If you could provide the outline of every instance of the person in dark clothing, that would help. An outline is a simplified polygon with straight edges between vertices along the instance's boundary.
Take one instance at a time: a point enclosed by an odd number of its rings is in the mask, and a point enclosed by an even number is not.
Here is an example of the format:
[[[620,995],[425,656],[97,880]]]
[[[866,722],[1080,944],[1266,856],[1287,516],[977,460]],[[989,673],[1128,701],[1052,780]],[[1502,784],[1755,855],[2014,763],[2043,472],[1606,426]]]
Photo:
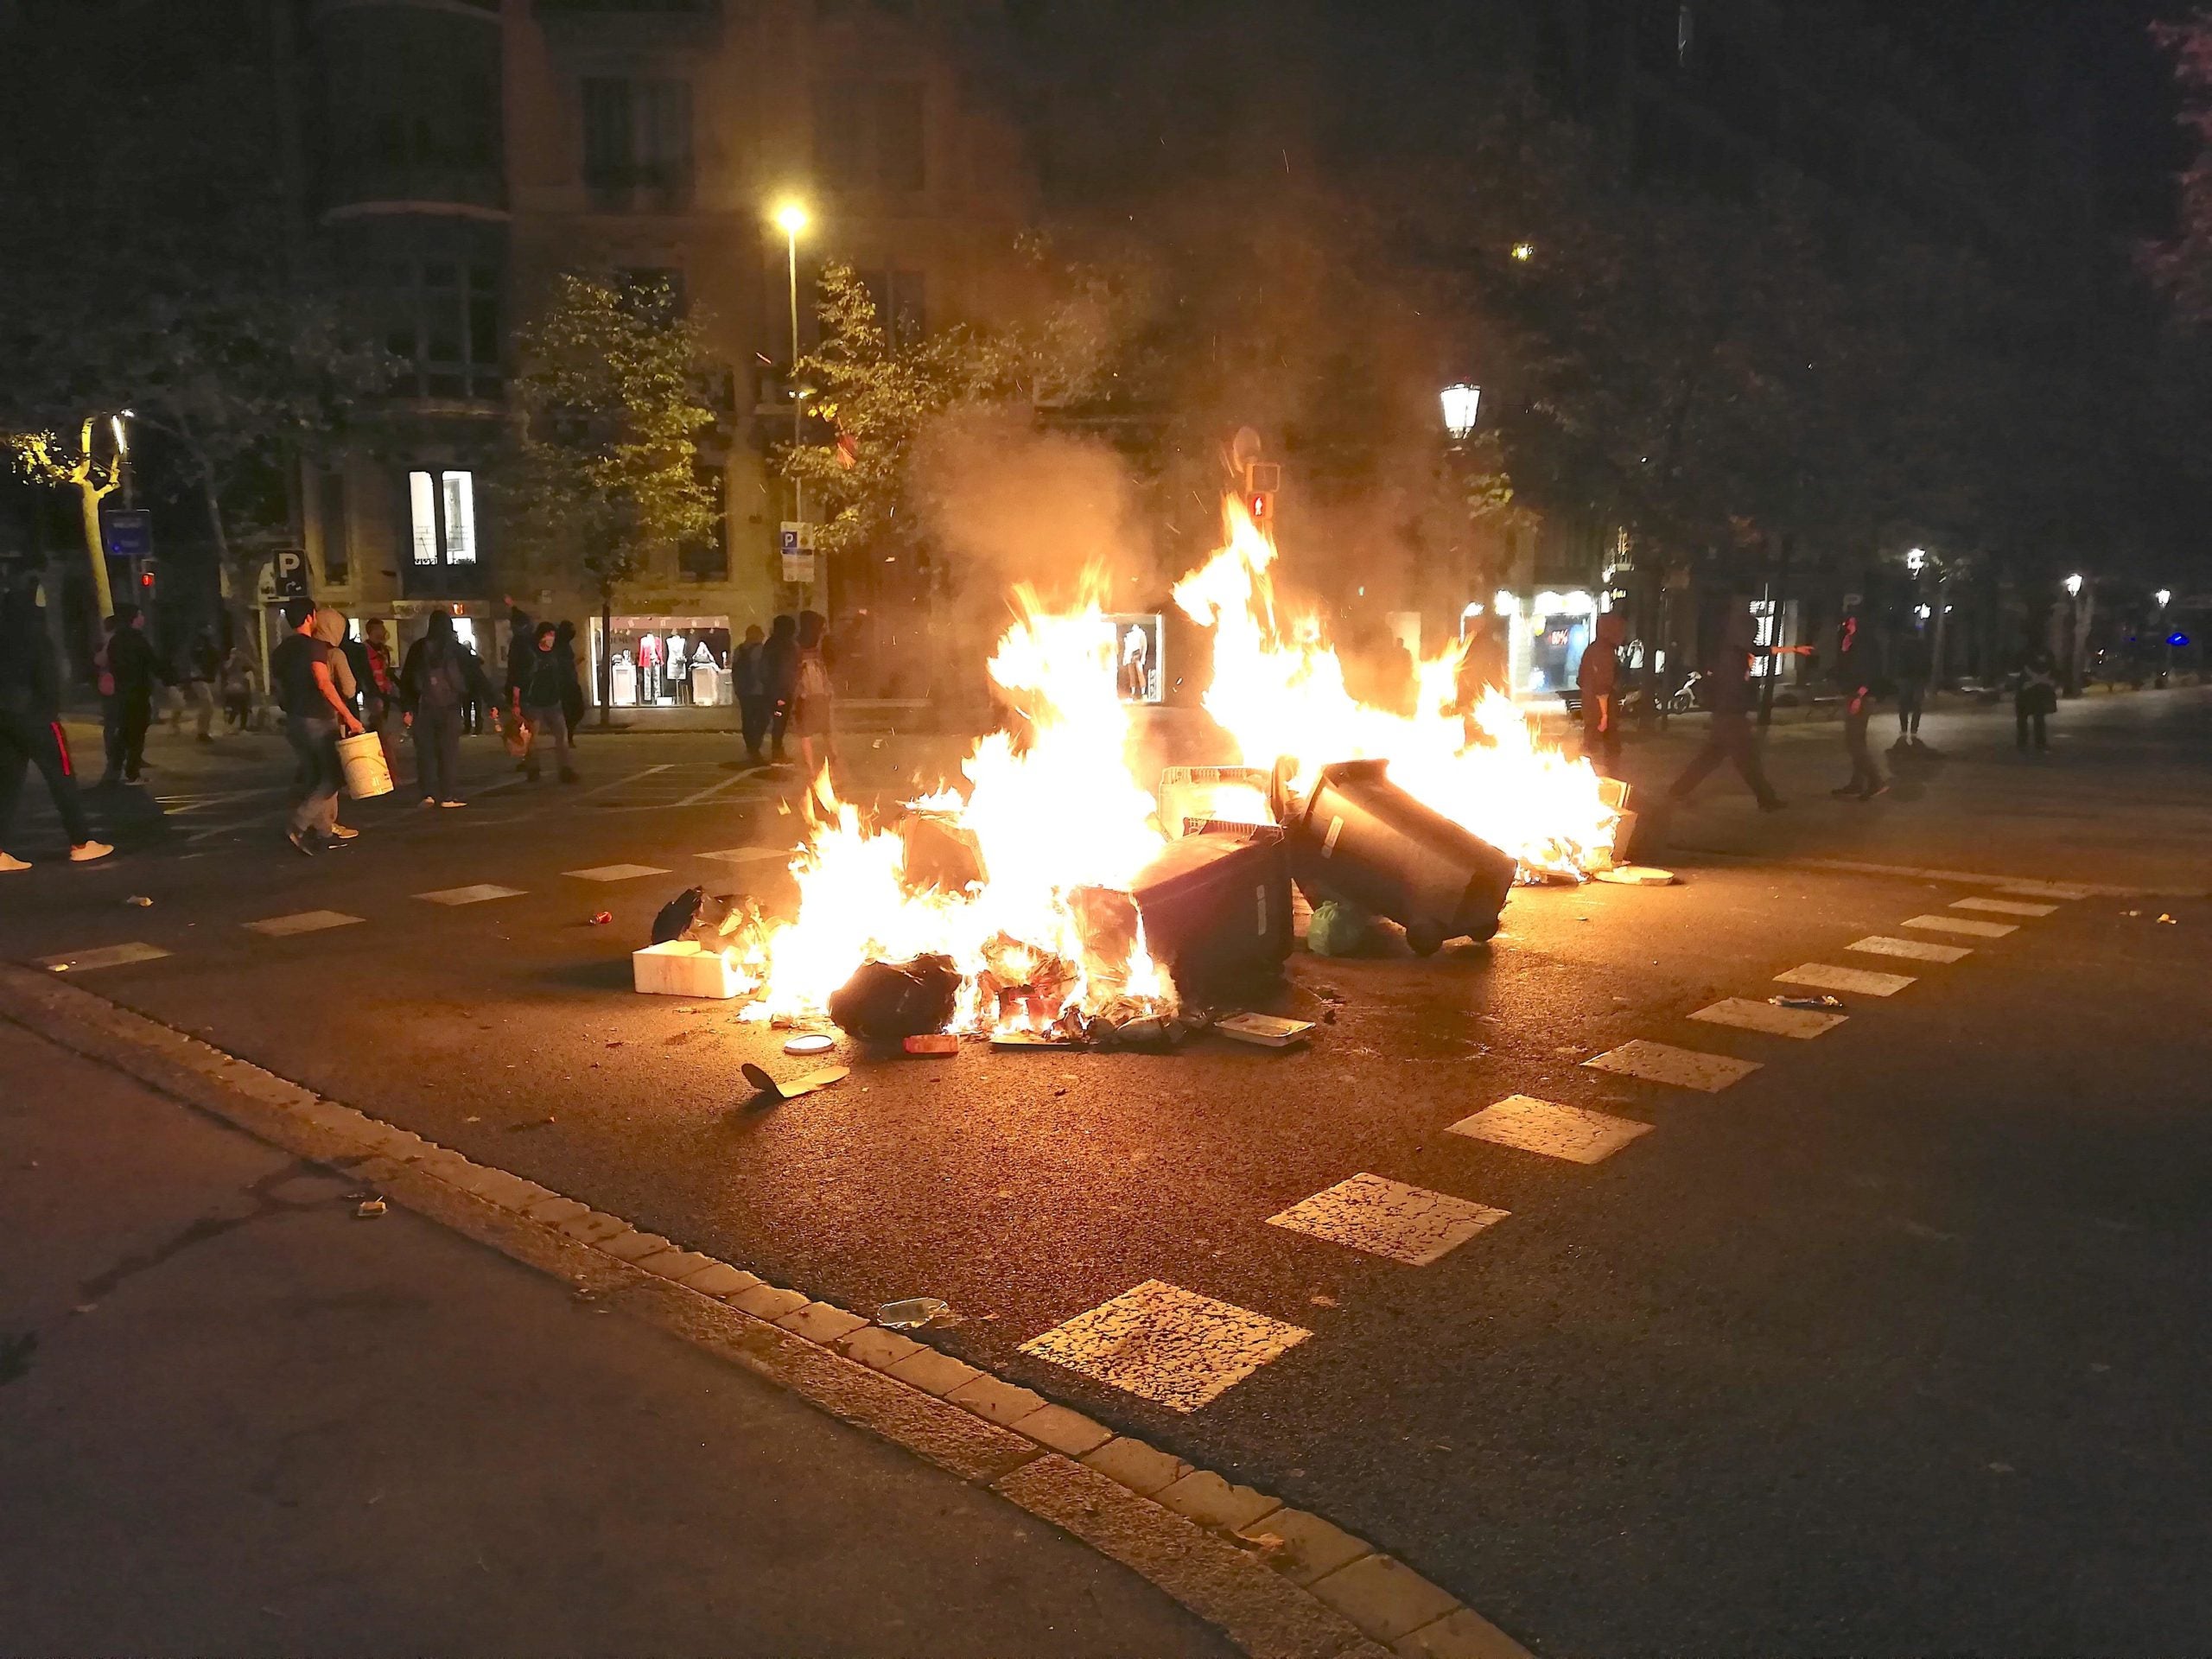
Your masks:
[[[1584,735],[1583,754],[1601,777],[1617,778],[1620,747],[1619,680],[1620,677],[1619,648],[1625,636],[1625,620],[1619,612],[1607,612],[1598,616],[1592,639],[1585,650],[1576,672]]]
[[[456,808],[464,804],[456,793],[459,747],[466,707],[471,702],[489,707],[497,698],[475,653],[459,641],[450,616],[442,612],[430,615],[427,634],[409,651],[398,679],[404,720],[413,736],[423,804]]]
[[[0,840],[8,836],[19,804],[26,767],[35,766],[44,780],[71,843],[71,861],[87,862],[110,855],[114,848],[94,838],[77,785],[72,759],[59,717],[60,672],[32,589],[18,587],[0,594]],[[29,868],[29,864],[0,849],[0,874]]]
[[[337,823],[337,801],[345,782],[336,747],[338,736],[359,734],[365,728],[341,696],[331,666],[338,649],[316,635],[316,605],[309,599],[287,600],[283,613],[292,632],[270,652],[270,677],[286,716],[285,733],[299,762],[286,837],[295,849],[311,857],[320,849],[354,838],[359,832]]]
[[[2015,701],[2017,746],[2024,753],[2028,747],[2031,727],[2037,752],[2048,751],[2047,718],[2057,709],[2058,669],[2055,656],[2047,642],[2033,637],[2025,643],[2019,659]]]
[[[771,699],[770,728],[772,764],[785,764],[785,738],[796,696],[799,666],[797,619],[787,613],[774,617],[763,652],[768,696]]]
[[[1755,658],[1779,652],[1756,644],[1752,619],[1746,610],[1732,612],[1707,672],[1712,689],[1710,723],[1706,742],[1671,785],[1666,799],[1671,804],[1686,801],[1706,777],[1725,762],[1732,765],[1750,786],[1762,810],[1778,810],[1784,805],[1764,774],[1749,717],[1751,701],[1751,668]],[[1779,652],[1802,655],[1808,647],[1779,647]]]
[[[532,737],[524,763],[528,779],[534,782],[541,778],[541,746],[550,741],[555,748],[559,780],[567,785],[582,781],[571,765],[564,702],[575,678],[574,657],[557,649],[557,626],[550,621],[538,623],[529,644],[509,661],[507,681],[507,706],[510,715],[528,724]]]
[[[1921,716],[1931,672],[1928,642],[1916,629],[1906,631],[1896,642],[1892,677],[1897,698],[1898,748],[1918,744]]]
[[[140,783],[146,733],[150,723],[156,683],[174,684],[174,677],[145,638],[143,615],[135,605],[117,605],[112,619],[112,629],[100,654],[106,767],[103,785]]]
[[[563,620],[557,625],[555,635],[555,648],[568,665],[563,695],[563,711],[568,736],[572,744],[583,718],[585,702],[576,657],[577,627],[572,621]]]
[[[196,741],[205,744],[213,742],[213,727],[216,707],[216,685],[221,671],[221,655],[212,630],[202,628],[181,654],[182,683],[194,717]]]
[[[761,746],[768,732],[776,701],[772,690],[766,640],[761,629],[756,625],[747,627],[742,642],[733,653],[732,670],[734,695],[740,709],[741,728],[748,760],[754,766],[766,764]]]
[[[1833,791],[1834,795],[1867,800],[1887,791],[1889,787],[1870,751],[1869,728],[1875,699],[1872,639],[1855,608],[1846,615],[1839,626],[1837,671],[1839,688],[1845,702],[1844,733],[1847,752],[1853,768],[1850,781]]]

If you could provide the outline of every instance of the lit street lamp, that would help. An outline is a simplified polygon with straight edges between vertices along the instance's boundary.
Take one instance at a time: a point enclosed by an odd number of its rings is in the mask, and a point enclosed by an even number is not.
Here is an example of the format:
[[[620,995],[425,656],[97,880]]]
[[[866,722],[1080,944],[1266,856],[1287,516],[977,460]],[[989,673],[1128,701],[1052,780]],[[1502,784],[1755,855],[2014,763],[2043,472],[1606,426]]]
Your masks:
[[[1916,576],[1925,567],[1928,556],[1924,549],[1916,547],[1908,551],[1905,562],[1908,571]]]
[[[1445,387],[1440,394],[1445,424],[1454,442],[1464,441],[1477,423],[1481,394],[1480,386],[1465,383],[1459,383]]]
[[[2069,597],[2068,613],[2068,647],[2065,679],[2067,696],[2080,696],[2082,689],[2083,661],[2087,644],[2082,600],[2084,586],[2083,576],[2078,571],[2065,578],[2063,586]]]
[[[2070,598],[2078,598],[2083,586],[2083,577],[2078,573],[2069,575],[2063,584]]]
[[[2158,630],[2162,647],[2161,665],[2158,677],[2158,684],[2162,690],[2170,683],[2173,649],[2172,638],[2166,622],[2166,612],[2171,598],[2171,590],[2162,588],[2153,594],[2158,608]]]

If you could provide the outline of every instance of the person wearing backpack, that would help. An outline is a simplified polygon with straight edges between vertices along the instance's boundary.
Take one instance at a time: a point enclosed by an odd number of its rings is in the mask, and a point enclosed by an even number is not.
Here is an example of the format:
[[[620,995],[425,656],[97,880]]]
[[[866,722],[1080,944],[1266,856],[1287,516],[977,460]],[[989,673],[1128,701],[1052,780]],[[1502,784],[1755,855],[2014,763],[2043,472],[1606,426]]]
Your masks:
[[[400,675],[399,688],[404,721],[412,733],[423,804],[454,808],[466,804],[457,795],[459,747],[466,707],[473,701],[483,706],[496,706],[496,696],[474,653],[457,639],[450,616],[440,611],[430,615],[427,634],[409,651]]]

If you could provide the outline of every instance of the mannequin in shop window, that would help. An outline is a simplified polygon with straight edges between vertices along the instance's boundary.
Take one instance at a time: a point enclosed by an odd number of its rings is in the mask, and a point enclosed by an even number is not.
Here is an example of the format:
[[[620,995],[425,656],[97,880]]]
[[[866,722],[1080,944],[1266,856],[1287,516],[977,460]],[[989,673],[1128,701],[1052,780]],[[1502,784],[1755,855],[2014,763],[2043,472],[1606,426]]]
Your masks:
[[[640,637],[637,650],[638,677],[639,681],[638,701],[640,705],[650,705],[661,702],[663,671],[665,660],[664,642],[658,634],[648,632]]]
[[[689,647],[684,634],[672,632],[666,642],[667,661],[666,682],[669,697],[679,706],[690,702],[689,671]]]

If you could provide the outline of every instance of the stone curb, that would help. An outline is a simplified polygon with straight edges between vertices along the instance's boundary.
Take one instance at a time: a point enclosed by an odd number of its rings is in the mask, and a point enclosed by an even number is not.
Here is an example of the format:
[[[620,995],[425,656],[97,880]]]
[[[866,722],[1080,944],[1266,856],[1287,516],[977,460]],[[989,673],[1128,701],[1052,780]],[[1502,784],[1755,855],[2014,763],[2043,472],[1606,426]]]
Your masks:
[[[0,1016],[297,1155],[346,1171],[419,1214],[798,1393],[816,1406],[991,1491],[1128,1567],[1227,1635],[1244,1653],[1275,1659],[1528,1659],[1523,1648],[1439,1587],[1332,1523],[1205,1471],[847,1311],[788,1289],[346,1106],[50,975],[0,963]]]

